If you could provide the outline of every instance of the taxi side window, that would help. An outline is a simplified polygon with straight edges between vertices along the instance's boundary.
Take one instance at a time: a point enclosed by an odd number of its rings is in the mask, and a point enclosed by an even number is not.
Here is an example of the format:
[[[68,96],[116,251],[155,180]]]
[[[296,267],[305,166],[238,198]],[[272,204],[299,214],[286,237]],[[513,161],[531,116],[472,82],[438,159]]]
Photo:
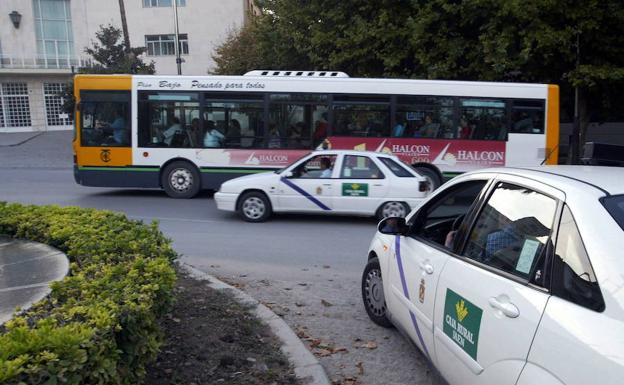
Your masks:
[[[549,241],[557,206],[556,200],[542,194],[523,187],[503,183],[499,183],[479,215],[469,236],[464,254],[467,257],[508,273],[534,282],[539,281],[543,273],[541,266],[543,265],[546,246]]]
[[[449,192],[443,194],[435,198],[415,216],[411,219],[409,236],[422,238],[448,248],[453,248],[454,242],[457,238],[456,235],[466,215],[484,187],[487,182],[483,180],[478,180],[461,183],[451,188]]]
[[[553,264],[551,291],[556,296],[592,310],[599,311],[604,310],[605,306],[603,298],[595,275],[576,224],[569,208],[565,206],[563,212],[558,233]]]
[[[379,168],[370,158],[365,156],[345,155],[341,171],[340,178],[353,179],[383,179],[384,175]]]
[[[336,155],[317,155],[297,167],[293,172],[293,178],[316,179],[331,178],[332,172],[336,159]]]

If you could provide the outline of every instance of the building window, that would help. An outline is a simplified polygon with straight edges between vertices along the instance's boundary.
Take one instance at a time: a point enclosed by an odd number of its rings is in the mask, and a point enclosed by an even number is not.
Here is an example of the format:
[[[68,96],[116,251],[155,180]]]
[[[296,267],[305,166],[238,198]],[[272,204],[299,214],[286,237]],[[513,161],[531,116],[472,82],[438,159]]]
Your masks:
[[[0,89],[0,127],[31,127],[31,122],[30,109],[27,83],[2,83]]]
[[[35,30],[39,57],[37,59],[39,65],[45,67],[69,67],[71,59],[73,55],[73,38],[69,0],[33,0],[33,6],[35,21]]]
[[[148,56],[162,56],[175,55],[175,34],[169,34],[167,35],[146,35],[145,37]],[[189,53],[188,42],[188,34],[179,34],[180,52],[181,54],[185,55]]]
[[[154,7],[171,7],[172,5],[172,1],[170,0],[143,0],[143,7],[147,8]],[[186,4],[186,0],[177,0],[177,5],[180,6],[185,6]]]
[[[46,112],[47,126],[63,126],[72,125],[72,121],[67,113],[63,109],[63,105],[64,101],[61,95],[65,90],[67,86],[65,83],[44,83],[44,96]]]

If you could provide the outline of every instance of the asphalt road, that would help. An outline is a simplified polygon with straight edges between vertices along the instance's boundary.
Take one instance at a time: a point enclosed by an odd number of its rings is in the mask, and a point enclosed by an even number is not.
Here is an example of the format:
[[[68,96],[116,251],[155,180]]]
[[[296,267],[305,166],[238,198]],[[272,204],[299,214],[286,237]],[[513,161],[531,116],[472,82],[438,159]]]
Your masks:
[[[66,131],[41,135],[19,146],[3,147],[0,140],[0,200],[36,204],[72,205],[125,212],[129,217],[148,221],[159,220],[162,231],[173,240],[173,245],[184,261],[236,285],[274,309],[299,334],[330,349],[316,349],[329,376],[339,383],[347,384],[356,379],[358,384],[436,384],[418,351],[395,330],[382,329],[369,321],[361,303],[359,284],[368,246],[376,227],[376,220],[365,218],[289,215],[276,217],[267,223],[253,224],[244,222],[235,215],[218,211],[210,193],[205,193],[193,200],[171,200],[162,191],[107,189],[83,187],[74,183],[71,165],[71,134]],[[332,354],[332,348],[343,348]]]

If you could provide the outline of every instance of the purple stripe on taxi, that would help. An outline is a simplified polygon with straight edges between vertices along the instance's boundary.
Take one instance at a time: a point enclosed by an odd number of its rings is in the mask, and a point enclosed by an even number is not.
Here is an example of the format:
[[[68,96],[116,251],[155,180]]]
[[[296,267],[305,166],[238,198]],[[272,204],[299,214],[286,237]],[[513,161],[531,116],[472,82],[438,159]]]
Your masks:
[[[409,301],[410,299],[409,294],[405,278],[400,251],[400,236],[397,235],[395,239],[395,249],[398,267],[399,269],[400,277],[404,295]],[[420,330],[415,316],[411,310],[408,310],[414,327],[421,345],[423,348],[425,354],[430,361],[431,359],[429,354]]]
[[[281,176],[280,181],[287,185],[297,192],[302,195],[322,209],[327,211],[331,211],[331,208],[330,208],[324,204],[304,190],[286,178],[282,177]]]

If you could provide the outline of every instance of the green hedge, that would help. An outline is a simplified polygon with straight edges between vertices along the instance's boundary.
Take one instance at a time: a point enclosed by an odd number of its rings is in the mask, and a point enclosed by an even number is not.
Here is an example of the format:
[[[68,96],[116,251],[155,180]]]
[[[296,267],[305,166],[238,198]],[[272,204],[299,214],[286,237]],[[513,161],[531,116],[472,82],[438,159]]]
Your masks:
[[[0,234],[44,243],[64,251],[70,260],[70,274],[62,281],[53,283],[50,295],[23,314],[6,323],[0,331],[0,384],[139,384],[145,373],[145,365],[156,357],[162,337],[156,320],[171,306],[175,276],[173,262],[176,256],[168,240],[159,231],[156,223],[145,225],[138,221],[129,220],[122,214],[92,209],[26,206],[0,202]]]

